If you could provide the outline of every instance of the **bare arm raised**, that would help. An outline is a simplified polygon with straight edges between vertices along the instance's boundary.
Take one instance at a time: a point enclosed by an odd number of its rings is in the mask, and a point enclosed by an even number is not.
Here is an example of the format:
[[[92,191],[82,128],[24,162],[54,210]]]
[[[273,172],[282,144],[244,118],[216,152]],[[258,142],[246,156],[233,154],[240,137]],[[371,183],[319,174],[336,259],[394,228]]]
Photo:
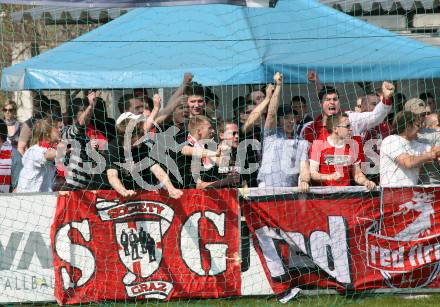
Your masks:
[[[268,110],[264,127],[264,129],[271,129],[276,128],[276,118],[278,110],[280,97],[281,88],[283,80],[283,77],[281,73],[277,72],[274,76],[274,79],[276,84],[274,92],[270,100]]]
[[[241,129],[243,133],[246,133],[250,131],[253,126],[254,126],[256,121],[261,118],[262,114],[269,104],[274,91],[274,87],[272,84],[268,84],[266,88],[266,96],[264,100],[258,105],[257,105],[249,115],[249,116],[245,123]]]
[[[171,114],[179,105],[181,102],[180,98],[184,93],[184,91],[187,85],[192,81],[193,77],[194,76],[190,73],[185,73],[184,76],[182,83],[179,88],[175,91],[168,101],[164,108],[158,113],[156,120],[157,123],[160,123],[166,120]]]

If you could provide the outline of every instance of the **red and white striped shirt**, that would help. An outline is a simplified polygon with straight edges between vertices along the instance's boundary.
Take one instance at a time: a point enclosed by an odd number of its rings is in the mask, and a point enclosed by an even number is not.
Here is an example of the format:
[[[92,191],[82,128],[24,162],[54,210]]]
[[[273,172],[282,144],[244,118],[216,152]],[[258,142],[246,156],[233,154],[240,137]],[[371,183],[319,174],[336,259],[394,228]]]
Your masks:
[[[8,142],[4,142],[0,149],[0,192],[3,193],[10,193],[11,179],[12,156],[12,145]]]

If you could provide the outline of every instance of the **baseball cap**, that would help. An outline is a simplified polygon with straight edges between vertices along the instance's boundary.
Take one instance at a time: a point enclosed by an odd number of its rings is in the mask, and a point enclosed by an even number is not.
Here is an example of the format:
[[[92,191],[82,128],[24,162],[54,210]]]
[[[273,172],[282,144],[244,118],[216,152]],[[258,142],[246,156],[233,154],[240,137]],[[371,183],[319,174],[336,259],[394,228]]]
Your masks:
[[[405,103],[404,107],[404,111],[408,111],[418,115],[421,114],[425,113],[429,113],[431,112],[430,107],[426,105],[426,103],[422,100],[418,98],[411,98]]]
[[[123,113],[118,117],[116,121],[116,125],[118,125],[123,121],[126,119],[132,119],[136,120],[142,117],[142,114],[136,115],[130,112],[127,112]]]

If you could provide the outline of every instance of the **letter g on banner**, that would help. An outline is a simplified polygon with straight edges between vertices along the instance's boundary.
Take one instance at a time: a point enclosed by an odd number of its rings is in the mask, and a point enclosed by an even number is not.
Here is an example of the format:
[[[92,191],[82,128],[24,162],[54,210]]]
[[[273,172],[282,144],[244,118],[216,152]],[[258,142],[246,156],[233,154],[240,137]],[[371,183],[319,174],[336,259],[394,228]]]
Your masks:
[[[180,245],[183,260],[190,270],[201,276],[213,276],[224,273],[227,268],[227,253],[228,245],[223,243],[213,243],[207,244],[203,247],[200,246],[199,229],[199,223],[202,217],[202,212],[195,212],[186,221],[182,227]],[[213,223],[218,233],[221,237],[225,237],[225,213],[218,214],[211,211],[205,211],[204,214],[206,219]],[[210,268],[208,273],[205,272],[202,265],[201,248],[208,250],[210,255]]]

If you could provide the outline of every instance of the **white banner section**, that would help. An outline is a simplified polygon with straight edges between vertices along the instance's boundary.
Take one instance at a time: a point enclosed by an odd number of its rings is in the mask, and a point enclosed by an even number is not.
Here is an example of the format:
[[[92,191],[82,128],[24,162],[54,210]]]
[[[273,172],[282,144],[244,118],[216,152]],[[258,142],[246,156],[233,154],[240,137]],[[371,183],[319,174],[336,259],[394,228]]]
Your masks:
[[[11,194],[9,195],[0,195],[0,303],[25,302],[40,302],[55,301],[54,294],[54,276],[52,255],[51,250],[50,229],[57,202],[56,194]]]

